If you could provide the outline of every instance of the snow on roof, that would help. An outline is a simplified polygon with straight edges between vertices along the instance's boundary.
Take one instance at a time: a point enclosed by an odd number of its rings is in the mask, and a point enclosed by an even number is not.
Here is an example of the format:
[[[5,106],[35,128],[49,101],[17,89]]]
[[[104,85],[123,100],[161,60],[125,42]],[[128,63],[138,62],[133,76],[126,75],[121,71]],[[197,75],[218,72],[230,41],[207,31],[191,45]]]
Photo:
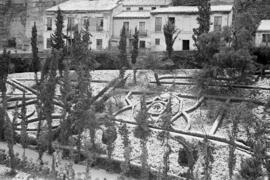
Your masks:
[[[126,12],[122,12],[119,14],[114,16],[115,19],[123,19],[123,18],[127,19],[132,18],[150,18],[150,12],[142,11],[124,11]]]
[[[136,6],[153,6],[153,5],[155,6],[168,5],[172,3],[172,0],[124,0],[123,3],[124,6],[133,6],[131,5]]]
[[[259,27],[258,27],[257,31],[270,31],[270,20],[262,20],[260,23]]]
[[[46,10],[47,11],[56,11],[58,10],[58,6],[62,11],[104,11],[111,10],[117,6],[119,0],[92,0],[94,1],[86,0],[70,0],[68,1],[52,7]]]
[[[170,6],[172,7],[160,8],[154,10],[150,12],[154,14],[167,13],[197,13],[198,11],[198,10],[197,6]],[[212,5],[211,7],[211,11],[214,12],[228,12],[232,11],[233,6],[231,5]]]

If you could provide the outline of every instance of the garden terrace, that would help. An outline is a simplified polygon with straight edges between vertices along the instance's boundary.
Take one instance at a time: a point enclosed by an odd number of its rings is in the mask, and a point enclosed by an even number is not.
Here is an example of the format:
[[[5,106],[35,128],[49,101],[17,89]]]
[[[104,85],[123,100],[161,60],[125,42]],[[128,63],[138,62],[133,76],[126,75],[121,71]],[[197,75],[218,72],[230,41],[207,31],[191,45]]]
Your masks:
[[[131,163],[133,166],[140,167],[140,140],[134,136],[132,132],[139,125],[136,120],[136,116],[141,108],[140,99],[145,95],[149,118],[148,127],[152,132],[147,141],[148,155],[148,160],[152,173],[157,177],[164,154],[164,144],[157,138],[161,131],[169,133],[169,143],[171,147],[169,176],[179,178],[186,177],[189,165],[179,163],[179,151],[184,148],[189,152],[193,151],[193,145],[206,139],[210,141],[215,150],[213,156],[214,156],[213,167],[213,179],[222,179],[228,176],[227,171],[228,145],[236,145],[236,169],[240,170],[240,164],[241,158],[248,157],[254,154],[253,149],[247,142],[247,135],[244,130],[246,125],[244,122],[240,123],[239,128],[239,135],[236,141],[231,141],[228,134],[228,130],[231,122],[230,115],[234,112],[229,112],[235,110],[243,106],[250,108],[245,110],[255,117],[266,121],[270,118],[264,114],[269,96],[270,87],[264,84],[269,84],[268,80],[262,80],[252,85],[240,85],[236,84],[232,86],[232,90],[227,94],[223,92],[215,95],[201,94],[197,91],[195,82],[193,78],[197,70],[186,70],[158,71],[159,79],[162,85],[157,88],[154,76],[152,71],[148,70],[139,70],[137,73],[137,85],[133,84],[132,71],[126,71],[126,85],[119,88],[118,71],[110,70],[105,71],[95,71],[91,72],[91,86],[93,93],[93,102],[103,102],[106,108],[111,107],[113,118],[109,118],[118,128],[125,123],[128,129],[132,149],[131,156]],[[37,101],[38,92],[35,88],[35,82],[33,73],[10,74],[7,81],[8,87],[8,112],[11,116],[15,109],[22,107],[22,95],[25,93],[27,109],[27,115],[28,135],[34,139],[36,135],[38,119],[35,108]],[[106,146],[102,141],[102,135],[106,128],[104,123],[108,116],[103,113],[96,113],[96,117],[100,126],[96,132],[96,143],[99,149],[101,156],[106,159]],[[62,82],[59,80],[56,91],[56,95],[53,101],[55,108],[52,116],[54,132],[57,132],[62,117],[61,113],[64,106],[60,100],[60,85]],[[114,150],[112,156],[113,161],[118,162],[124,161],[124,148],[121,140],[121,136],[119,133],[114,143]],[[171,124],[169,129],[163,128],[161,120],[170,101],[172,116],[170,120]],[[87,152],[91,143],[88,131],[84,131],[82,141],[82,148],[80,153]],[[74,71],[70,72],[69,80],[75,85],[77,76]],[[21,128],[20,120],[14,124],[19,135]],[[199,166],[198,162],[194,162],[195,166]],[[214,85],[220,88],[225,88],[218,85]],[[74,146],[68,146],[69,150]],[[249,104],[249,106],[242,105]]]

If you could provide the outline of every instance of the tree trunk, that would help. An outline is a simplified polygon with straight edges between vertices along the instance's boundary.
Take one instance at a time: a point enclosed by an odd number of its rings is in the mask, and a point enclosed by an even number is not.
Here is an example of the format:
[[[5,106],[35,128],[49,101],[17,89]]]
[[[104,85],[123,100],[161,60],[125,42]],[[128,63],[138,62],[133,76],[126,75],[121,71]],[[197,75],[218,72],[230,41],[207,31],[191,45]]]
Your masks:
[[[157,73],[155,72],[154,71],[154,75],[156,82],[157,86],[161,86],[161,84]]]
[[[137,80],[136,75],[137,71],[134,67],[133,72],[133,82],[136,86],[137,83]]]

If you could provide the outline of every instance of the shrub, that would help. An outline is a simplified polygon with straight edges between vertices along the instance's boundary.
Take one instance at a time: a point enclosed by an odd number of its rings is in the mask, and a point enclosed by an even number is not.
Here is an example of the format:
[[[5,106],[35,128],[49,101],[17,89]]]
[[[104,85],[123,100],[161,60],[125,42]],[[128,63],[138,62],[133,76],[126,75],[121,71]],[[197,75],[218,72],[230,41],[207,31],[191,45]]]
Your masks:
[[[96,62],[99,64],[98,68],[96,69],[119,69],[120,65],[120,60],[117,54],[112,52],[96,52],[95,54],[94,52]]]
[[[256,47],[252,49],[252,55],[256,56],[257,57],[256,62],[260,64],[265,65],[270,63],[269,58],[270,60],[270,47]]]
[[[248,158],[250,159],[246,159],[241,162],[241,168],[240,173],[243,178],[248,179],[256,179],[260,177],[261,175],[262,177],[262,170],[260,161],[257,160],[253,158]]]

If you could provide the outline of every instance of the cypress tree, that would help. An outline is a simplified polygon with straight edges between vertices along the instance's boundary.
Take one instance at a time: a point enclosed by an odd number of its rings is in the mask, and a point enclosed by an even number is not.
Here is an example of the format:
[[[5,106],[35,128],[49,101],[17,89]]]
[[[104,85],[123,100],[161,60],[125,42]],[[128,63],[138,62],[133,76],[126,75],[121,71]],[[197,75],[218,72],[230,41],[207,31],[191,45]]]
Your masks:
[[[43,79],[41,91],[42,96],[41,97],[43,109],[44,114],[47,122],[48,128],[48,143],[47,150],[48,148],[48,153],[51,154],[53,153],[52,140],[53,142],[52,129],[52,114],[54,111],[54,105],[53,100],[55,95],[55,91],[57,82],[57,77],[56,79],[57,73],[57,69],[58,61],[61,55],[59,55],[60,53],[53,50],[52,53],[52,57],[50,57],[45,61],[49,62],[49,71],[47,76]]]
[[[198,0],[198,11],[199,17],[198,15],[197,19],[199,26],[200,27],[193,29],[194,36],[193,34],[193,39],[198,50],[199,52],[199,48],[197,43],[199,36],[203,34],[204,33],[208,33],[210,29],[210,19],[211,7],[210,0]]]
[[[131,154],[131,145],[130,145],[131,143],[129,137],[129,132],[126,124],[122,124],[124,125],[121,125],[119,129],[119,133],[121,134],[122,142],[124,146],[124,158],[125,160],[122,164],[121,162],[121,166],[122,174],[125,175],[129,172],[130,168]]]
[[[11,175],[15,175],[16,173],[16,169],[15,171],[16,164],[14,151],[15,137],[15,124],[18,117],[18,108],[16,107],[15,111],[13,113],[13,119],[11,120],[8,115],[6,111],[5,114],[6,118],[5,125],[5,139],[7,140],[8,148],[9,162],[10,169],[11,169],[9,173]]]
[[[137,29],[137,28],[136,26],[135,31],[133,36],[133,40],[132,44],[133,48],[131,54],[131,56],[132,64],[135,65],[137,60],[138,54],[138,49],[139,37],[139,33]],[[133,72],[133,76],[134,84],[136,84],[136,69],[134,66]]]
[[[124,79],[125,71],[126,68],[128,68],[127,55],[127,37],[126,32],[127,34],[125,26],[123,25],[120,36],[119,48],[118,46],[120,52],[119,56],[120,62],[119,69],[120,67],[120,75],[119,73],[120,78]]]
[[[134,135],[135,137],[140,139],[141,155],[140,157],[142,169],[141,174],[141,179],[144,180],[148,180],[149,178],[149,173],[148,156],[147,141],[151,134],[151,132],[148,126],[149,115],[147,106],[146,103],[145,96],[144,94],[141,100],[141,109],[136,116],[135,119],[138,125],[136,127],[134,131]]]
[[[27,148],[28,141],[27,126],[27,116],[26,112],[27,114],[26,103],[25,93],[24,91],[23,95],[21,111],[20,115],[21,121],[21,142],[23,149],[23,161],[25,158],[25,148]]]
[[[132,60],[132,64],[136,64],[136,62],[138,55],[138,49],[139,37],[139,33],[137,29],[137,27],[136,27],[134,32],[132,44],[133,48],[131,54],[132,52],[131,58]]]
[[[32,53],[33,58],[32,61],[32,68],[35,74],[36,83],[37,81],[38,83],[37,79],[38,81],[37,73],[39,70],[40,63],[39,60],[38,54],[37,39],[37,31],[36,24],[34,21],[34,26],[32,28],[32,35],[31,39]]]
[[[64,26],[63,24],[64,22],[62,12],[60,8],[59,7],[57,11],[56,22],[56,29],[54,33],[54,34],[51,35],[52,47],[53,48],[59,51],[60,50],[64,51],[64,44],[63,35],[62,31]],[[64,64],[63,62],[64,58],[64,54],[61,55],[63,56],[59,59],[58,63],[58,67],[60,75],[62,76],[62,73],[64,69]]]
[[[4,140],[5,138],[4,132],[5,132],[6,111],[7,106],[6,97],[7,99],[6,94],[7,89],[6,87],[6,83],[8,75],[9,67],[9,62],[10,60],[9,55],[6,51],[6,49],[3,50],[3,54],[0,58],[0,89],[2,96],[1,94],[2,102],[2,107],[3,113],[1,113],[0,122],[0,140]]]

